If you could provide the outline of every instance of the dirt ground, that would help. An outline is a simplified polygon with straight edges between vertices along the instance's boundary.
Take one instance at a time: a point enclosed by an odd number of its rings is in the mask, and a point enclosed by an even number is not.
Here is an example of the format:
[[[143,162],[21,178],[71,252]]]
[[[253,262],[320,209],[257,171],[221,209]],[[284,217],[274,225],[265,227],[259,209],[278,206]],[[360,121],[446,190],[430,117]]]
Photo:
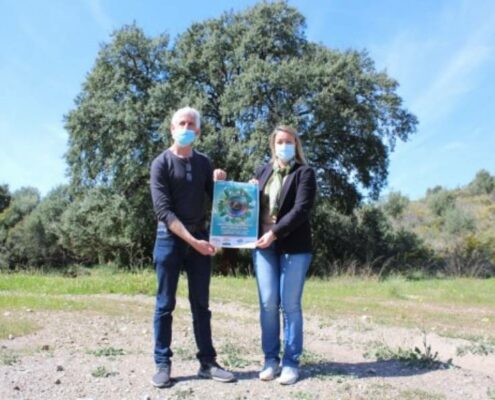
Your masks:
[[[31,334],[0,341],[0,399],[116,399],[164,400],[169,399],[377,399],[495,399],[495,353],[470,352],[459,357],[458,350],[472,344],[469,340],[446,338],[430,332],[426,336],[426,343],[443,363],[439,369],[430,369],[395,361],[379,361],[365,354],[375,351],[379,343],[395,348],[411,349],[416,346],[424,351],[424,334],[418,329],[409,329],[377,325],[370,317],[363,315],[345,319],[325,319],[305,313],[305,353],[303,360],[301,381],[291,386],[282,386],[275,382],[262,382],[256,379],[262,360],[259,342],[258,308],[212,302],[214,342],[221,362],[236,374],[237,382],[225,384],[197,378],[197,364],[188,305],[185,300],[178,301],[174,322],[172,375],[177,382],[169,389],[156,389],[149,383],[153,373],[151,320],[154,299],[144,296],[119,296],[107,295],[96,297],[107,311],[40,312],[29,310],[6,312],[4,318],[15,317],[33,321],[42,328]]]

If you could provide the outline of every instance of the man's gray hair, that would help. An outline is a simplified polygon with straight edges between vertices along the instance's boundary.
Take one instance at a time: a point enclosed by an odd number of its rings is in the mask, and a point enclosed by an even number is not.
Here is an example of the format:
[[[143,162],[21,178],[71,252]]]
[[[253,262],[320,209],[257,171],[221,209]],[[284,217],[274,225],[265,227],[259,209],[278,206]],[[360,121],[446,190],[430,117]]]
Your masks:
[[[196,123],[196,127],[200,129],[200,115],[199,111],[194,108],[187,106],[176,111],[172,117],[171,121],[172,125],[176,126],[180,117],[184,115],[189,115],[194,117]]]

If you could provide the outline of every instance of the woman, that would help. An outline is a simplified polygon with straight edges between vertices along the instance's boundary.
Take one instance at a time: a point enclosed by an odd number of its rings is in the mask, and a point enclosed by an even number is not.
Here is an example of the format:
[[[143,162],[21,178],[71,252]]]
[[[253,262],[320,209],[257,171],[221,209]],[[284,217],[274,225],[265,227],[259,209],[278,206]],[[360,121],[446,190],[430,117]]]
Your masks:
[[[280,373],[279,384],[294,384],[299,376],[298,366],[303,346],[303,323],[301,307],[301,300],[305,277],[312,257],[310,215],[316,192],[316,183],[314,170],[307,166],[300,141],[295,130],[288,126],[278,126],[271,135],[270,142],[272,157],[270,162],[258,169],[252,182],[258,182],[260,193],[260,237],[253,252],[253,259],[257,282],[260,304],[261,339],[265,360],[264,366],[258,377],[265,381],[272,380]],[[279,309],[283,314],[284,344],[282,361],[280,357],[280,326]]]

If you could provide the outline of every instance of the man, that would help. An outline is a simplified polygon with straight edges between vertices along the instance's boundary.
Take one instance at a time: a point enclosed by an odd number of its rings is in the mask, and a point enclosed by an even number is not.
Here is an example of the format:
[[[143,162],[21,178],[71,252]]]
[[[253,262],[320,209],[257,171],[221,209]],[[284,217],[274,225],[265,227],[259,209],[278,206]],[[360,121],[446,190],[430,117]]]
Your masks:
[[[211,162],[207,156],[193,149],[193,143],[200,135],[200,116],[198,111],[189,107],[178,109],[173,116],[171,124],[171,133],[174,141],[172,146],[159,155],[152,163],[150,184],[154,209],[158,220],[157,234],[153,256],[158,282],[154,320],[154,358],[157,370],[152,379],[152,384],[157,387],[170,387],[171,358],[172,314],[175,307],[177,286],[181,268],[185,269],[188,281],[189,299],[192,314],[194,335],[198,350],[197,357],[200,363],[199,376],[223,382],[235,381],[234,375],[220,367],[216,361],[216,352],[212,344],[211,323],[211,313],[209,309],[209,288],[211,268],[211,256],[215,253],[215,249],[208,241],[205,217],[205,194],[212,198],[214,180],[224,180],[227,174],[222,170],[213,170]]]

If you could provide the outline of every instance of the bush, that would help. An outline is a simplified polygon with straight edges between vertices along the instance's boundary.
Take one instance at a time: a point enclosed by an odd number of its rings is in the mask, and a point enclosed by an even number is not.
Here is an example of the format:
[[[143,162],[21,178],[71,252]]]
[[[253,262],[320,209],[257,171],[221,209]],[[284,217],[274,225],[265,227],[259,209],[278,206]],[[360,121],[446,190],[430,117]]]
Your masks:
[[[444,218],[445,218],[444,227],[447,233],[454,236],[462,235],[466,233],[475,231],[476,227],[476,222],[473,217],[464,211],[456,207],[446,210]]]
[[[468,189],[469,193],[473,195],[477,195],[490,194],[494,190],[495,186],[495,177],[492,177],[487,170],[481,169],[476,175],[472,182],[468,185]]]
[[[495,267],[490,259],[490,255],[483,243],[473,236],[469,236],[464,239],[454,244],[452,248],[446,251],[441,269],[447,276],[462,277],[485,278],[495,276]]]
[[[60,222],[60,217],[64,209],[69,205],[71,200],[66,186],[60,186],[52,191],[27,215],[19,222],[9,230],[5,244],[5,255],[8,260],[8,264],[12,267],[32,266],[37,267],[43,265],[54,267],[64,265],[72,261],[66,250],[63,249],[60,243],[60,237],[57,233],[57,226]]]
[[[317,205],[313,218],[314,258],[310,273],[315,275],[352,274],[385,274],[419,267],[427,262],[431,256],[431,252],[426,248],[416,234],[403,230],[395,231],[388,221],[386,216],[380,208],[370,205],[362,206],[354,215],[346,216],[335,211],[328,203],[321,201]]]
[[[434,192],[427,197],[427,202],[430,209],[433,214],[437,216],[443,216],[447,211],[455,206],[455,198],[453,194],[448,191],[444,190],[441,190]]]
[[[399,192],[391,192],[388,196],[387,201],[384,203],[383,208],[386,213],[394,218],[399,217],[403,212],[405,208],[409,205],[410,201],[408,197],[403,195]]]

